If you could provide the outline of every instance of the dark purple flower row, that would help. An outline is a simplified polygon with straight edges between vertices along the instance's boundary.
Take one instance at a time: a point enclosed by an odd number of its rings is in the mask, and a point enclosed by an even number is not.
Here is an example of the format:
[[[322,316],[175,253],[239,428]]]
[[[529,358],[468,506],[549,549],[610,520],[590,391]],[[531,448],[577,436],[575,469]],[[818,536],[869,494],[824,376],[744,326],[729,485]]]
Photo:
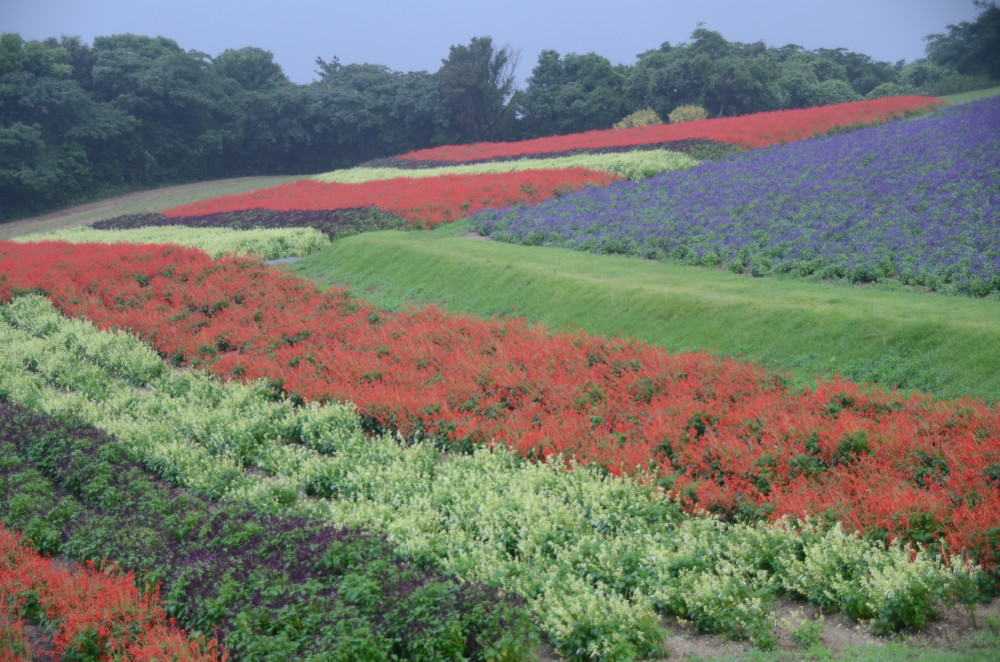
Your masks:
[[[131,214],[100,221],[93,224],[93,228],[102,230],[129,229],[152,226],[181,225],[191,227],[204,227],[227,228],[242,230],[276,228],[310,227],[328,235],[331,240],[365,232],[394,229],[408,229],[412,226],[407,220],[396,214],[373,207],[349,208],[325,210],[286,210],[254,209],[184,217],[169,217],[156,213]]]
[[[1000,97],[948,107],[928,116],[731,156],[681,172],[664,173],[642,182],[620,182],[604,188],[591,188],[528,208],[483,211],[472,218],[476,230],[501,241],[561,246],[603,253],[620,253],[725,268],[754,275],[789,274],[865,282],[891,279],[932,289],[945,289],[982,296],[1000,288]]]
[[[0,518],[8,527],[22,530],[39,552],[97,559],[110,558],[150,583],[160,581],[166,611],[190,632],[212,634],[213,628],[234,659],[295,659],[317,655],[325,659],[481,659],[500,639],[532,641],[533,634],[523,602],[484,584],[459,582],[403,555],[383,536],[292,516],[260,516],[237,504],[220,504],[159,483],[129,456],[117,440],[100,430],[67,417],[55,418],[0,400]]]
[[[614,146],[595,148],[583,148],[531,154],[520,154],[512,156],[498,156],[476,160],[454,161],[409,159],[401,157],[389,157],[371,160],[360,164],[358,167],[377,168],[419,169],[469,165],[475,163],[503,162],[534,158],[546,159],[585,154],[617,153],[637,151],[667,150],[687,154],[698,160],[705,160],[718,158],[724,155],[745,151],[741,148],[728,143],[706,139],[686,139],[637,145]]]

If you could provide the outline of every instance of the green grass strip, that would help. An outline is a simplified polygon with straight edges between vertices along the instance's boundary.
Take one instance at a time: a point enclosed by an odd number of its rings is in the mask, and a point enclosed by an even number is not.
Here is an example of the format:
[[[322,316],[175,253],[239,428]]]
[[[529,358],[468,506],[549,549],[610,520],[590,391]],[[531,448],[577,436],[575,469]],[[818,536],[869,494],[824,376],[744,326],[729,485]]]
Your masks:
[[[555,329],[580,328],[592,333],[638,338],[674,351],[706,350],[725,355],[743,355],[790,373],[796,386],[810,384],[816,378],[842,373],[852,379],[951,396],[970,395],[1000,400],[1000,303],[878,286],[864,287],[776,278],[756,279],[721,271],[617,256],[594,255],[557,248],[519,246],[464,238],[468,226],[460,223],[428,233],[374,233],[348,238],[289,267],[294,271],[321,284],[349,285],[352,293],[390,310],[414,303],[436,303],[451,311],[487,315],[518,315]]]
[[[457,174],[475,174],[544,169],[559,169],[582,167],[593,170],[601,170],[621,175],[630,180],[644,179],[663,171],[689,169],[699,162],[683,153],[666,150],[637,151],[630,152],[595,154],[585,154],[562,157],[544,158],[527,158],[515,160],[421,169],[385,168],[354,168],[329,172],[312,176],[315,180],[334,183],[361,183],[369,181],[399,178],[423,178]]]
[[[962,103],[992,96],[1000,95],[1000,87],[994,87],[985,89],[973,91],[940,97],[943,100],[951,104]]]
[[[728,524],[713,517],[690,517],[659,491],[634,480],[610,477],[594,468],[528,463],[503,450],[481,448],[471,455],[445,455],[426,442],[364,437],[358,417],[351,406],[303,407],[272,401],[263,385],[222,384],[201,374],[167,369],[153,351],[128,334],[100,332],[85,322],[62,318],[44,298],[31,295],[0,308],[0,397],[49,413],[68,412],[115,435],[160,476],[209,496],[248,503],[259,512],[295,512],[367,527],[387,534],[403,551],[463,577],[505,587],[525,597],[551,643],[571,659],[627,660],[658,653],[663,639],[658,613],[671,613],[691,621],[700,629],[748,639],[765,649],[775,644],[771,602],[779,595],[799,597],[871,622],[877,632],[922,625],[961,587],[974,593],[969,575],[945,568],[930,556],[859,539],[834,527]]]
[[[200,228],[177,225],[118,230],[97,230],[87,227],[80,227],[42,234],[19,237],[12,240],[18,242],[49,241],[67,241],[73,243],[91,243],[175,244],[201,249],[214,258],[228,253],[253,254],[265,259],[273,259],[292,256],[302,256],[317,252],[330,246],[330,240],[321,232],[312,228],[286,228],[239,230],[227,228]]]

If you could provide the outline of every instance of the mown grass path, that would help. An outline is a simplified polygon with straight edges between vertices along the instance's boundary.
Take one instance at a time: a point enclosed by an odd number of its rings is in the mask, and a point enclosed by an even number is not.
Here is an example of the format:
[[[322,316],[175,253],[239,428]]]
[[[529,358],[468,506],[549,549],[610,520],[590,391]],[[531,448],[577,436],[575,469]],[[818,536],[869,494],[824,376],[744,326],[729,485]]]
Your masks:
[[[323,284],[350,283],[355,294],[386,308],[433,301],[450,311],[521,316],[554,328],[578,327],[593,333],[634,337],[677,351],[704,349],[727,355],[741,354],[788,371],[798,385],[838,373],[946,395],[964,394],[1000,400],[1000,361],[994,351],[1000,344],[1000,303],[896,289],[737,276],[726,272],[623,257],[593,255],[562,249],[529,247],[470,240],[461,224],[430,233],[374,233],[348,238],[288,268]]]

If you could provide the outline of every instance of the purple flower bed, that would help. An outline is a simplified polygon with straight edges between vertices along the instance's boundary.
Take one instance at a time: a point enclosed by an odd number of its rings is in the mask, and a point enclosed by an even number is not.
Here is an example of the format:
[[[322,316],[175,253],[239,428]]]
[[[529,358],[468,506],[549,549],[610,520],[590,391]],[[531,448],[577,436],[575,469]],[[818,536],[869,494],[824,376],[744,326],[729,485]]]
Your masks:
[[[529,208],[484,211],[471,218],[476,230],[500,241],[569,247],[601,253],[617,253],[724,268],[757,276],[785,274],[866,282],[894,279],[906,284],[982,296],[1000,289],[1000,97],[947,107],[935,115],[734,155],[684,171],[664,173],[642,182],[623,182],[602,188],[591,187]]]
[[[331,240],[365,232],[394,229],[410,229],[411,225],[406,219],[393,213],[372,207],[358,207],[328,210],[283,210],[255,209],[185,217],[169,217],[156,213],[131,214],[95,222],[92,227],[99,230],[116,230],[155,226],[174,226],[227,228],[242,230],[276,228],[310,227],[328,235]]]

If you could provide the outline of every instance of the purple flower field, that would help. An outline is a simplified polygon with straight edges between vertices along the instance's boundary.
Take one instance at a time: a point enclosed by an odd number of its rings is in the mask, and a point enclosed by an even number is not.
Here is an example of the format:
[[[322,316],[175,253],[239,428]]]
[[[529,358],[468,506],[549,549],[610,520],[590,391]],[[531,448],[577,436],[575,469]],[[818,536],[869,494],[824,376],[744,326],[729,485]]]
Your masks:
[[[642,182],[623,182],[602,188],[589,188],[532,207],[484,211],[471,218],[476,231],[507,242],[568,247],[600,253],[617,253],[722,268],[758,276],[782,274],[845,279],[858,283],[891,280],[926,288],[981,296],[1000,291],[1000,97],[951,106],[929,116],[733,155],[681,172],[664,173]]]

